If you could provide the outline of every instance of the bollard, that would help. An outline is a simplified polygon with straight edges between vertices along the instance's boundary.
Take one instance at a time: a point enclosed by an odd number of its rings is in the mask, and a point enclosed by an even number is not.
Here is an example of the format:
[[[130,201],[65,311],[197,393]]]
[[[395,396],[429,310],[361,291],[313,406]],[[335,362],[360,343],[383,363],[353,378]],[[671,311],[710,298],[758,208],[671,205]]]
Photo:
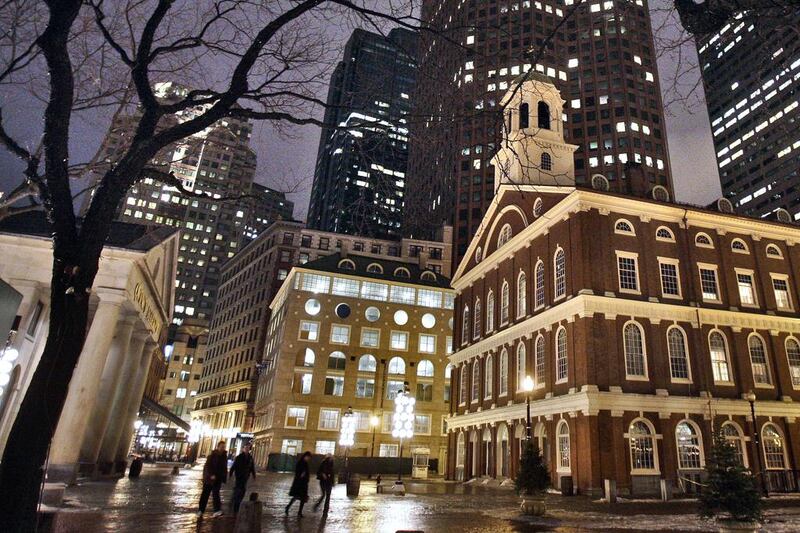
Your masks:
[[[616,480],[606,479],[604,481],[605,501],[609,503],[616,503],[617,499],[617,495]]]
[[[234,533],[261,533],[261,527],[262,513],[263,511],[262,504],[258,499],[258,493],[252,492],[250,496],[249,500],[244,502],[240,505],[239,511],[236,518]]]

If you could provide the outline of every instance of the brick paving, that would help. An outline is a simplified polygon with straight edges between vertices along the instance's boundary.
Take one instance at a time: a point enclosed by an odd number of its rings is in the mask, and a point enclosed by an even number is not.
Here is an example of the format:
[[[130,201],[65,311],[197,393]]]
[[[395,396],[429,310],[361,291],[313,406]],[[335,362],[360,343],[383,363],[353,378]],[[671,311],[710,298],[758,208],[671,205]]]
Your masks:
[[[440,482],[408,483],[410,493],[404,496],[376,494],[374,480],[363,480],[359,497],[354,499],[346,497],[344,485],[337,485],[333,492],[330,513],[326,521],[307,504],[303,519],[296,516],[296,507],[288,517],[283,513],[291,478],[288,474],[262,473],[247,489],[258,492],[264,504],[263,532],[339,532],[452,531],[475,532],[552,531],[567,533],[585,531],[716,531],[714,524],[697,519],[695,512],[696,503],[690,500],[666,502],[644,501],[624,501],[612,506],[582,497],[547,496],[548,514],[545,518],[522,518],[518,511],[519,500],[512,490],[505,488],[474,486]],[[230,486],[222,487],[223,507],[227,515],[216,519],[210,516],[211,501],[204,519],[199,521],[195,514],[200,491],[200,467],[181,471],[178,476],[171,476],[168,469],[147,466],[138,480],[88,481],[67,490],[66,498],[75,509],[100,509],[100,513],[82,513],[80,532],[228,532],[233,530],[234,518],[229,515]],[[769,499],[765,531],[776,532],[800,531],[800,496],[781,496]],[[311,484],[311,504],[318,493],[318,486]]]

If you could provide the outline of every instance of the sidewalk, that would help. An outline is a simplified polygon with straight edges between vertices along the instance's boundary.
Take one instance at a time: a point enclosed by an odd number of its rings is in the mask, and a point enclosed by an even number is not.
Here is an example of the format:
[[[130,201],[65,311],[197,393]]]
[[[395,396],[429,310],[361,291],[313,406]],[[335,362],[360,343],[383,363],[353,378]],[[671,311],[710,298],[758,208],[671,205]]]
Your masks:
[[[313,481],[310,490],[311,499],[302,519],[296,516],[296,504],[288,518],[283,512],[292,478],[286,474],[260,473],[256,481],[249,484],[248,491],[257,491],[264,506],[263,532],[394,532],[400,530],[478,532],[555,531],[566,533],[588,531],[658,532],[663,531],[717,531],[713,524],[696,518],[694,501],[623,501],[612,506],[582,497],[547,496],[548,516],[539,519],[520,516],[518,511],[519,501],[513,490],[437,482],[407,482],[407,496],[376,495],[374,480],[362,480],[360,496],[355,499],[347,498],[344,485],[337,485],[333,491],[330,515],[324,521],[320,513],[313,513],[311,505],[320,491]],[[195,515],[200,491],[200,467],[183,471],[177,476],[170,476],[162,469],[146,467],[139,480],[91,481],[68,489],[66,496],[71,503],[84,509],[96,509],[95,513],[82,513],[85,518],[80,528],[81,532],[177,532],[190,531],[223,533],[233,530],[234,518],[228,515],[213,519],[209,509],[200,523]],[[800,531],[800,495],[772,497],[767,504],[769,522],[764,531],[779,533]],[[222,488],[223,509],[229,514],[231,483]]]

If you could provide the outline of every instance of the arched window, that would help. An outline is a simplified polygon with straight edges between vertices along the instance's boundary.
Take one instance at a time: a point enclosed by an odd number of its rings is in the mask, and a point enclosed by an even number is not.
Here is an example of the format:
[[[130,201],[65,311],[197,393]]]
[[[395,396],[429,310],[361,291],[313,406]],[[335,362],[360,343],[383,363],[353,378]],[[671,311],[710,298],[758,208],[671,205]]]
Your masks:
[[[370,263],[372,264],[369,264],[366,270],[369,273],[375,273],[382,274],[383,272],[383,268],[380,264],[374,263]]]
[[[311,348],[306,348],[305,350],[303,362],[303,366],[313,367],[315,363],[315,353]]]
[[[480,298],[476,298],[474,310],[473,325],[473,338],[478,339],[481,333],[480,329],[481,323],[481,303]]]
[[[714,330],[709,335],[709,348],[713,372],[714,380],[718,382],[727,382],[731,381],[729,369],[729,362],[727,352],[727,344],[724,336],[720,331]]]
[[[499,383],[498,394],[502,396],[506,395],[508,391],[508,367],[509,369],[508,353],[506,349],[504,348],[501,353],[499,363]]]
[[[747,467],[747,458],[745,453],[744,440],[741,429],[735,423],[728,421],[723,424],[721,428],[723,437],[734,449],[736,453],[737,461],[743,466]]]
[[[486,322],[486,333],[490,332],[494,330],[494,312],[495,304],[493,291],[489,290],[487,297]]]
[[[511,239],[512,235],[512,230],[510,224],[505,224],[501,229],[498,235],[497,246],[499,248],[505,244]]]
[[[516,356],[516,371],[517,391],[524,390],[524,383],[526,376],[526,350],[524,341],[520,341],[517,347]]]
[[[355,270],[355,266],[354,262],[348,259],[342,259],[338,264],[338,268],[344,270]]]
[[[735,238],[731,243],[731,251],[739,253],[749,253],[749,250],[745,242],[741,239]]]
[[[450,380],[451,378],[453,366],[450,362],[449,362],[445,368],[445,374],[444,376],[446,380]]]
[[[626,219],[621,219],[616,222],[615,227],[615,233],[634,236],[635,234],[632,225]]]
[[[643,332],[641,326],[635,322],[629,322],[624,326],[623,333],[625,362],[626,368],[626,375],[629,377],[646,377],[647,373],[646,356],[644,347]]]
[[[547,130],[551,129],[550,124],[551,124],[550,109],[548,104],[543,101],[539,101],[537,105],[537,116],[538,128]]]
[[[791,380],[794,387],[800,387],[800,344],[794,337],[788,337],[785,342],[785,348],[790,371]]]
[[[656,239],[661,241],[665,241],[674,242],[675,240],[674,235],[670,229],[664,226],[662,226],[657,229],[656,234]]]
[[[434,377],[434,365],[430,360],[424,359],[418,362],[417,369],[417,377]]]
[[[493,359],[492,355],[488,355],[485,362],[484,379],[484,395],[485,399],[491,399],[493,392]]]
[[[365,372],[375,372],[377,368],[377,363],[375,357],[369,354],[365,354],[360,357],[358,365],[358,371]]]
[[[632,422],[629,428],[628,434],[631,460],[631,474],[644,471],[649,472],[657,470],[654,433],[648,423],[641,419]]]
[[[410,274],[409,270],[403,267],[399,267],[395,269],[394,273],[395,277],[406,278],[410,278]]]
[[[529,127],[529,121],[530,111],[528,103],[521,103],[519,110],[519,129],[525,129]]]
[[[703,468],[702,446],[699,430],[694,424],[688,421],[682,421],[676,427],[676,439],[679,469],[699,469]]]
[[[336,370],[344,370],[346,365],[346,357],[344,353],[340,351],[335,351],[329,354],[328,363],[328,368]]]
[[[500,321],[501,325],[508,323],[509,317],[509,285],[507,281],[503,281],[501,292],[501,300],[500,317]]]
[[[570,441],[569,428],[567,422],[562,419],[558,426],[557,431],[558,461],[557,468],[558,471],[570,471]]]
[[[540,333],[536,340],[535,347],[534,360],[535,382],[536,386],[541,386],[545,384],[546,346],[544,336]]]
[[[538,309],[545,305],[545,274],[543,261],[539,260],[536,265],[535,270],[535,308]]]
[[[766,423],[762,429],[762,435],[763,451],[765,459],[766,468],[773,470],[782,470],[786,468],[786,464],[785,449],[782,435],[778,427],[771,423]]]
[[[405,374],[405,361],[400,357],[395,357],[391,358],[388,364],[388,373],[391,374],[401,375]]]
[[[434,272],[430,271],[425,271],[421,273],[420,278],[421,280],[430,281],[436,281],[436,275]]]
[[[667,338],[671,378],[674,380],[690,380],[689,363],[687,349],[686,337],[682,329],[677,326],[671,326],[667,332]]]
[[[534,203],[533,212],[533,216],[536,218],[540,217],[542,213],[543,209],[543,202],[542,198],[537,198]]]
[[[517,318],[521,318],[525,316],[527,312],[527,280],[526,275],[522,270],[519,274],[517,281]]]
[[[777,246],[773,244],[769,244],[766,248],[766,255],[773,258],[783,258],[783,255],[781,251]]]
[[[771,384],[771,378],[766,354],[766,350],[763,339],[756,334],[751,334],[748,339],[748,345],[754,381],[755,384]]]
[[[556,341],[556,382],[562,382],[567,380],[568,374],[567,342],[566,335],[566,329],[562,326],[557,330]]]
[[[700,247],[713,248],[713,244],[710,238],[707,234],[703,233],[698,233],[695,238],[695,244]]]
[[[554,255],[554,300],[566,295],[566,264],[565,253],[563,249],[559,248]]]
[[[459,375],[460,382],[460,387],[459,400],[460,404],[465,404],[467,400],[468,389],[467,370],[467,365],[462,365],[460,371],[460,377]]]
[[[468,341],[469,337],[470,316],[469,307],[465,306],[462,313],[462,328],[461,343],[464,344]]]
[[[474,359],[472,365],[472,383],[471,398],[471,402],[476,402],[479,396],[480,380],[480,363],[478,359]]]
[[[552,156],[547,152],[542,152],[541,157],[541,170],[548,171],[552,171]]]

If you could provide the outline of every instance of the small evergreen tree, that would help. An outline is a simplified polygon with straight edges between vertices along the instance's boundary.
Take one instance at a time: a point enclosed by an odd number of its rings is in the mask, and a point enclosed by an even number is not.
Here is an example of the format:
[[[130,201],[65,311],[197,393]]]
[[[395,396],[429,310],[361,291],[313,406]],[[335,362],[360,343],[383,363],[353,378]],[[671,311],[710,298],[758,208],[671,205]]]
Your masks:
[[[711,517],[724,513],[728,513],[732,519],[739,521],[759,521],[761,517],[761,496],[752,473],[738,461],[736,449],[719,431],[714,434],[713,444],[708,454],[705,468],[708,476],[707,482],[700,495],[700,515],[704,517]]]
[[[520,468],[516,477],[515,486],[518,493],[533,495],[544,492],[550,486],[550,476],[546,465],[543,461],[539,450],[535,447],[531,441],[525,441],[523,445],[523,451],[521,459]]]

